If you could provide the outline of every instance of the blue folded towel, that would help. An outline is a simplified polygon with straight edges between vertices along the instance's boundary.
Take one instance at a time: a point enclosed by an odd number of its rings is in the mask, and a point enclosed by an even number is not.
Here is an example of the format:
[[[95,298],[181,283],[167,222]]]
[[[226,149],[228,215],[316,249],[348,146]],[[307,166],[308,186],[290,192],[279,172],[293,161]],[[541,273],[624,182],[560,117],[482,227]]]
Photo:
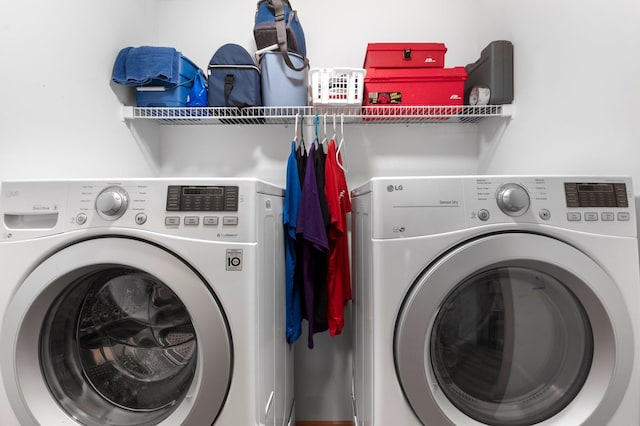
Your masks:
[[[115,61],[112,75],[112,79],[115,83],[128,86],[161,85],[167,86],[180,84],[180,65],[181,53],[170,47],[140,46],[142,47],[128,47],[121,49]]]

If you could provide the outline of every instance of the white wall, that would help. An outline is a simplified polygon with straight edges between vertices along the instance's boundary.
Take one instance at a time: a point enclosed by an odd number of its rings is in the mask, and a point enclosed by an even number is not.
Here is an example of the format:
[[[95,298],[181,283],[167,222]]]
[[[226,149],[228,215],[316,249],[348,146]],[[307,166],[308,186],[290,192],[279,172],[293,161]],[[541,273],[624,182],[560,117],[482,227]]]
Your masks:
[[[487,148],[491,152],[482,165],[480,172],[497,173],[534,173],[631,174],[640,185],[640,168],[637,161],[640,156],[640,122],[637,118],[640,108],[640,58],[636,53],[640,48],[640,2],[634,0],[596,1],[545,1],[489,2],[500,6],[499,19],[492,19],[492,8],[487,6],[480,37],[487,41],[497,37],[508,37],[514,42],[515,86],[517,114],[500,142]]]
[[[411,174],[531,173],[630,174],[637,181],[636,196],[640,191],[640,120],[640,55],[640,3],[636,0],[568,0],[560,2],[548,0],[457,0],[442,2],[431,0],[398,0],[394,2],[293,0],[304,26],[312,66],[361,66],[368,41],[433,41],[447,44],[446,66],[464,65],[475,60],[488,41],[507,38],[514,43],[516,116],[511,121],[486,120],[479,125],[389,125],[348,126],[345,130],[346,160],[352,187],[372,175]],[[5,3],[0,19],[0,100],[0,179],[26,178],[255,175],[282,185],[284,181],[284,166],[293,129],[285,126],[159,126],[146,122],[125,123],[120,119],[122,91],[109,84],[113,61],[121,47],[148,44],[175,46],[204,69],[217,46],[235,41],[253,52],[252,23],[256,0],[221,2],[198,0],[112,0],[108,2],[72,0],[25,0]],[[297,349],[298,419],[349,420],[349,327],[339,339],[320,338],[312,354],[300,344]]]
[[[18,2],[4,2],[0,22],[0,53],[3,65],[0,69],[0,160],[0,178],[99,176],[103,177],[127,174],[150,175],[153,171],[141,150],[132,140],[131,134],[119,119],[120,111],[118,100],[109,84],[114,59],[120,48],[130,44],[156,43],[157,14],[150,0],[132,2],[120,0],[105,2],[64,0],[54,1],[27,0]]]

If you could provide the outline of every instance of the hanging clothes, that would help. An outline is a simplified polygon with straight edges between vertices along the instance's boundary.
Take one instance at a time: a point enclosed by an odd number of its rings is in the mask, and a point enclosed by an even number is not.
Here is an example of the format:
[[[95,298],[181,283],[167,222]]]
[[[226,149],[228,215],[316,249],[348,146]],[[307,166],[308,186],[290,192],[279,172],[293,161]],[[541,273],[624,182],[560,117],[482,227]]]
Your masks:
[[[318,252],[314,254],[313,278],[314,282],[314,329],[316,332],[328,330],[328,306],[327,275],[329,259],[329,251],[325,252]],[[321,145],[316,144],[316,148],[314,152],[314,164],[318,198],[324,226],[326,231],[330,221],[330,217],[325,194],[325,167],[326,155],[323,150]]]
[[[298,213],[301,199],[301,187],[298,172],[298,166],[296,150],[296,141],[291,142],[291,152],[287,161],[286,180],[286,186],[284,202],[283,222],[285,229],[285,293],[286,339],[289,344],[293,344],[300,336],[301,332],[301,301],[300,286],[295,283],[295,273],[297,261],[297,241],[296,234]]]
[[[304,315],[305,310],[304,299],[304,290],[303,255],[303,238],[297,238],[295,243],[296,259],[294,274],[294,286],[301,299],[301,320]],[[308,157],[307,151],[302,130],[302,126],[300,126],[300,132],[298,136],[299,142],[296,152],[296,159],[299,181],[299,185],[302,190],[306,173],[306,164]]]
[[[303,251],[302,262],[304,289],[303,318],[307,319],[309,328],[308,347],[313,349],[313,334],[326,330],[323,326],[327,324],[316,323],[315,308],[316,292],[321,291],[321,286],[316,286],[318,271],[323,265],[317,261],[317,255],[321,256],[327,253],[329,248],[324,221],[321,211],[315,171],[315,161],[316,147],[313,143],[309,150],[297,221],[297,238],[303,242]]]
[[[340,335],[344,327],[344,307],[346,302],[351,299],[350,282],[350,272],[348,252],[348,242],[346,210],[347,206],[343,199],[346,182],[343,171],[337,163],[338,156],[334,139],[329,142],[326,158],[325,171],[325,194],[331,218],[327,233],[329,244],[329,257],[327,277],[328,299],[328,321],[330,336]],[[350,201],[347,209],[350,209]]]
[[[303,186],[306,173],[307,151],[302,139],[301,142],[297,149],[296,154],[298,170],[298,173],[300,181],[300,186]]]
[[[344,327],[344,307],[351,298],[350,267],[348,252],[347,214],[352,210],[340,151],[340,147],[336,148],[335,135],[327,145],[326,139],[320,144],[318,140],[318,129],[316,120],[316,136],[308,151],[300,134],[300,143],[296,146],[296,138],[292,143],[287,165],[284,222],[286,228],[285,251],[287,264],[286,277],[286,309],[287,341],[292,344],[301,336],[302,318],[308,321],[308,346],[311,350],[314,346],[313,335],[328,330],[331,336],[339,335]]]
[[[347,213],[351,213],[352,209],[350,194],[348,187],[341,152],[338,150],[336,157],[338,167],[336,173],[340,201],[342,226],[345,230],[345,235],[337,242],[338,252],[337,257],[339,260],[339,279],[343,289],[343,305],[352,299],[349,250],[348,243],[348,236],[346,232],[348,225]]]

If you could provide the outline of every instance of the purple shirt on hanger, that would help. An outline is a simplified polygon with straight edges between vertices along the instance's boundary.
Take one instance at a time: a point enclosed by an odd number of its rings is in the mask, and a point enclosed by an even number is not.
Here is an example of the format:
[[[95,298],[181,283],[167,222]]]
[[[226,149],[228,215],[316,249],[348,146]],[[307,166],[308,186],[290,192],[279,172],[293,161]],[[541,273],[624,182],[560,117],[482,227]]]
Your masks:
[[[303,271],[305,315],[309,325],[308,347],[313,349],[313,333],[323,331],[316,329],[314,318],[314,295],[315,289],[314,270],[315,264],[314,255],[318,253],[326,253],[328,249],[328,239],[320,205],[314,162],[316,148],[314,143],[310,148],[306,166],[305,175],[297,221],[297,233],[302,237],[303,245]]]

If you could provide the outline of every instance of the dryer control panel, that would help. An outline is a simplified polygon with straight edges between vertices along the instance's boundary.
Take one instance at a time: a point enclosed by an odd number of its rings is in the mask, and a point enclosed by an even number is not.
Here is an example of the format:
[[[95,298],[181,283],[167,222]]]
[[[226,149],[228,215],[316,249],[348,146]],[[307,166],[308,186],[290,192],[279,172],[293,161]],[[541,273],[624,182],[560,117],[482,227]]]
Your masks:
[[[397,238],[439,234],[472,227],[511,224],[539,224],[598,234],[636,237],[636,216],[631,177],[583,176],[459,176],[455,177],[402,177],[374,178],[352,192],[352,197],[371,196],[371,206],[376,212],[373,228],[374,238]]]
[[[593,233],[607,235],[636,236],[635,206],[633,196],[631,179],[624,177],[551,176],[547,177],[515,176],[489,176],[463,179],[466,204],[470,210],[467,216],[468,225],[512,222],[517,223],[536,223]],[[515,200],[513,204],[523,208],[512,211],[505,208],[506,203],[504,197]],[[528,196],[529,204],[525,200]]]

